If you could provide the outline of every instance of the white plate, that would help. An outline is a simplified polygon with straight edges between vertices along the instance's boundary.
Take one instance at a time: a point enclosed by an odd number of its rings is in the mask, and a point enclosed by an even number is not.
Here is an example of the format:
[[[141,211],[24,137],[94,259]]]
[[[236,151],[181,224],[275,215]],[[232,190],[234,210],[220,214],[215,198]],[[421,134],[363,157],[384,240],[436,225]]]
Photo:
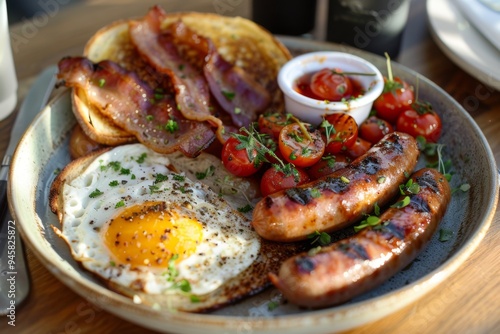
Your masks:
[[[451,0],[427,0],[427,13],[433,37],[437,44],[450,59],[471,75],[480,81],[489,86],[500,90],[500,51],[483,36],[464,16],[455,3]]]
[[[500,50],[500,11],[495,11],[480,0],[456,0],[456,4],[465,18],[467,18],[477,29],[491,43],[495,46],[497,50]]]
[[[157,310],[135,303],[130,299],[111,291],[101,282],[74,261],[66,244],[54,234],[51,225],[60,225],[48,207],[48,191],[56,170],[63,167],[69,162],[68,145],[68,136],[75,123],[67,90],[49,104],[38,116],[22,138],[13,158],[10,175],[9,192],[9,202],[23,238],[44,266],[71,289],[97,306],[131,322],[163,332],[215,334],[224,333],[330,333],[350,329],[384,317],[412,303],[446,280],[467,259],[483,238],[493,218],[497,206],[499,186],[495,161],[490,148],[480,129],[466,111],[441,89],[425,78],[419,80],[421,98],[430,101],[443,119],[443,132],[441,142],[446,145],[445,156],[452,160],[455,172],[452,184],[454,188],[465,181],[473,185],[469,193],[455,193],[440,227],[455,231],[452,240],[442,243],[435,234],[429,244],[412,264],[377,288],[343,305],[315,311],[302,310],[289,305],[282,305],[270,312],[266,306],[271,299],[280,297],[277,291],[272,289],[235,305],[231,305],[211,314],[172,313],[167,310]],[[385,73],[386,59],[359,50],[337,45],[285,38],[284,43],[296,53],[321,50],[348,51],[367,59]],[[415,83],[416,73],[393,62],[393,71],[404,80]],[[422,160],[418,163],[422,165],[426,162]]]

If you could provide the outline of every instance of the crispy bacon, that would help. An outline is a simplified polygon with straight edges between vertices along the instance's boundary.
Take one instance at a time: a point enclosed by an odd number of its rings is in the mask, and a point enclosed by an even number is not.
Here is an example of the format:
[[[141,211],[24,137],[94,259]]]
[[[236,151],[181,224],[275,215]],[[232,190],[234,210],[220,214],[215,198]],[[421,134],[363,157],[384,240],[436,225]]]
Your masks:
[[[185,25],[181,20],[169,26],[168,31],[173,37],[176,45],[186,45],[192,50],[196,50],[200,59],[203,59],[203,73],[208,83],[211,92],[219,104],[231,117],[234,124],[239,127],[244,126],[248,126],[251,122],[256,120],[259,113],[265,109],[270,103],[270,94],[257,82],[249,75],[240,68],[228,62],[219,54],[215,45],[210,39],[197,34],[191,29]]]
[[[159,72],[168,75],[172,82],[175,92],[177,105],[183,115],[188,119],[198,121],[207,121],[217,127],[217,135],[220,140],[224,141],[223,137],[224,129],[222,121],[210,112],[210,92],[206,81],[201,73],[193,66],[184,60],[179,54],[173,41],[167,38],[159,38],[160,34],[160,25],[166,14],[160,7],[155,6],[148,13],[143,20],[137,21],[130,21],[129,28],[131,40],[143,58]]]
[[[214,134],[209,124],[186,119],[178,110],[173,96],[166,94],[162,88],[153,89],[139,79],[135,73],[128,71],[111,61],[102,61],[96,64],[83,57],[66,57],[59,62],[59,79],[63,80],[66,86],[84,89],[90,102],[118,126],[136,136],[138,140],[157,152],[164,153],[170,153],[179,150],[188,156],[193,157],[197,155],[211,143],[214,138]]]

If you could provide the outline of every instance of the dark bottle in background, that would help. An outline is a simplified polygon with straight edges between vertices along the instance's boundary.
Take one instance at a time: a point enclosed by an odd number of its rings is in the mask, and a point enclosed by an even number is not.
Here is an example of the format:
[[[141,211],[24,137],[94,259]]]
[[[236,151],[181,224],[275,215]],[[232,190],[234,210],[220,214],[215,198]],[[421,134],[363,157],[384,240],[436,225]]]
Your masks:
[[[328,20],[326,38],[329,41],[346,44],[378,54],[383,55],[385,51],[393,58],[397,57],[400,49],[402,36],[407,22],[410,0],[329,0],[328,7]]]
[[[316,12],[317,0],[252,0],[252,20],[261,25],[274,34],[291,35],[300,35],[309,33],[314,29]]]

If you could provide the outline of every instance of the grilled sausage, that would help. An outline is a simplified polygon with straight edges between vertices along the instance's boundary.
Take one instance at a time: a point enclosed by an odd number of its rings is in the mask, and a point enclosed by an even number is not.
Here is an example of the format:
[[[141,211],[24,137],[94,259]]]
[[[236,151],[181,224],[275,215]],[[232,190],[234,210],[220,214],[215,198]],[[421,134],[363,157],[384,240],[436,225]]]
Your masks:
[[[322,248],[316,254],[302,253],[285,261],[279,271],[279,277],[271,272],[270,277],[273,284],[280,289],[286,298],[291,302],[305,307],[316,308],[342,303],[377,286],[406,266],[413,260],[431,238],[445,212],[450,199],[450,188],[444,176],[433,169],[421,169],[412,176],[413,182],[418,183],[421,189],[415,194],[411,195],[409,204],[401,208],[390,208],[382,214],[378,225],[367,227],[354,235]],[[399,200],[404,200],[405,194]]]
[[[371,212],[376,201],[381,207],[397,195],[398,187],[415,168],[419,153],[417,143],[413,137],[403,133],[394,132],[387,135],[364,155],[358,158],[345,168],[338,170],[331,174],[307,184],[275,193],[265,197],[257,204],[253,212],[252,224],[259,235],[268,240],[287,242],[306,239],[308,235],[316,231],[329,232],[340,229],[358,220],[365,214]]]

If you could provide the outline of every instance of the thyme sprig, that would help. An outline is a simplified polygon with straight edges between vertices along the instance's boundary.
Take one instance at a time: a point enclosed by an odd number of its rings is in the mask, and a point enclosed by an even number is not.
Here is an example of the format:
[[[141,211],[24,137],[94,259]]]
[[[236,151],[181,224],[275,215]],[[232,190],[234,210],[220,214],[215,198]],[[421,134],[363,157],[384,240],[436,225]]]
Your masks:
[[[273,163],[272,165],[276,170],[281,172],[286,176],[293,176],[295,181],[299,182],[299,173],[293,164],[289,163],[285,164],[274,152],[265,145],[270,135],[260,133],[255,129],[255,125],[253,122],[248,128],[242,127],[239,134],[232,133],[231,135],[240,141],[241,144],[236,147],[238,149],[246,149],[250,161],[254,161],[254,166],[257,160],[256,166],[263,162],[270,162],[266,156],[267,155],[273,158],[278,163]],[[257,152],[254,158],[253,152]]]

